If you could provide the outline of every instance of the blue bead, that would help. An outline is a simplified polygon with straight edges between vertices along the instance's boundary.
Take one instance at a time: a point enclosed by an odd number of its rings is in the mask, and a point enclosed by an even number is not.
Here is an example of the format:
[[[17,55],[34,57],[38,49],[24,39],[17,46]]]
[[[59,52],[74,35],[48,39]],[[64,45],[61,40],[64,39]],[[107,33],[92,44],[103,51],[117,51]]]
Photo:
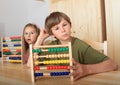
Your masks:
[[[35,77],[39,76],[43,76],[43,73],[34,73],[34,75]]]

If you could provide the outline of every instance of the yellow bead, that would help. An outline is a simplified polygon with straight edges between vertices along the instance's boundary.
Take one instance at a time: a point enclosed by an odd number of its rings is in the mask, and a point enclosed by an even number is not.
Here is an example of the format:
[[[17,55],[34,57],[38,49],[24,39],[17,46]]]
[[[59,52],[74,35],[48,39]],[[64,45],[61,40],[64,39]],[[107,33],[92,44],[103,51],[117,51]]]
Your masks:
[[[37,61],[36,60],[35,65],[38,65],[40,63]]]

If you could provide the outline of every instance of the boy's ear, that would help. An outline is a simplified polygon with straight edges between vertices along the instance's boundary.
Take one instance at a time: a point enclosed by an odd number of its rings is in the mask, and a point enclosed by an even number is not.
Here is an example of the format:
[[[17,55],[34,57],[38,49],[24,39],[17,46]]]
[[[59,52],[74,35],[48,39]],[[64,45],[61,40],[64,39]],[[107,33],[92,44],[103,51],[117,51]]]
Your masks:
[[[51,35],[52,40],[56,40],[56,37],[53,35]]]

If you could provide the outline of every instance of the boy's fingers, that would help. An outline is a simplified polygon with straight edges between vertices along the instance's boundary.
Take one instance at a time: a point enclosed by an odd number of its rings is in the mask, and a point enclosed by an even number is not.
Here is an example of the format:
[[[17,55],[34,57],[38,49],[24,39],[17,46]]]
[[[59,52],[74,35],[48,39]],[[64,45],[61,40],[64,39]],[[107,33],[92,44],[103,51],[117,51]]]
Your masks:
[[[72,58],[73,65],[76,65],[78,63],[73,59]]]

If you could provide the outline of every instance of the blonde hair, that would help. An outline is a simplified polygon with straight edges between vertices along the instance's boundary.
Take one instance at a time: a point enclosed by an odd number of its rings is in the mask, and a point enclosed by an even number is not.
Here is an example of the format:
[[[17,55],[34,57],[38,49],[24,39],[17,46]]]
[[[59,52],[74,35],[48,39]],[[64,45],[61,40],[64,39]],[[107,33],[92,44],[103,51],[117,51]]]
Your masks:
[[[33,27],[36,31],[38,35],[36,36],[38,37],[40,33],[40,29],[37,25],[32,23],[27,23],[29,24],[26,24],[23,30],[22,38],[22,42],[23,46],[22,44],[23,50],[23,56],[24,58],[25,54],[29,48],[29,44],[25,41],[24,34],[24,30],[25,32],[26,27]],[[37,40],[37,39],[36,38],[36,40]]]

